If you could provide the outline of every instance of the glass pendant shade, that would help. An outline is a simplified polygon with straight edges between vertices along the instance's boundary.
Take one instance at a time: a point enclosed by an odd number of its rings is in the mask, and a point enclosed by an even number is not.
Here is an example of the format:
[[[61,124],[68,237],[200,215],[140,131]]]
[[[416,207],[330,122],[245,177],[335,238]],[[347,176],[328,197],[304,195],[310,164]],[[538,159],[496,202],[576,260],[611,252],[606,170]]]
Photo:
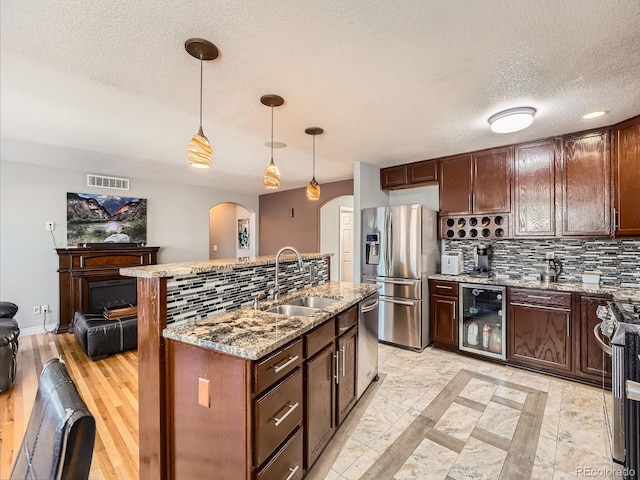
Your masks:
[[[210,168],[212,163],[212,148],[209,141],[200,128],[198,133],[193,137],[188,147],[188,159],[191,166],[195,168]]]
[[[280,173],[278,168],[273,161],[273,157],[270,162],[266,168],[264,172],[263,182],[264,186],[268,189],[277,189],[280,185]]]
[[[306,195],[307,199],[312,201],[316,201],[320,198],[321,190],[320,186],[314,177],[309,183],[306,190]]]

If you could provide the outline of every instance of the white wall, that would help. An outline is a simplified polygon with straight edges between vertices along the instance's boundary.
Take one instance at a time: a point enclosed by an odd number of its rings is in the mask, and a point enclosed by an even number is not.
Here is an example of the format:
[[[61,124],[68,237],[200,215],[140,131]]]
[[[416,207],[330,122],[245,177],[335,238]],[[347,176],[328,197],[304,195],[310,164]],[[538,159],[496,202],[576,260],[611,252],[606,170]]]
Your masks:
[[[354,167],[354,256],[354,282],[359,282],[361,277],[360,265],[361,261],[361,247],[362,243],[361,234],[361,210],[364,208],[389,205],[389,195],[380,188],[380,167],[362,162],[355,162]]]
[[[389,191],[389,205],[422,204],[433,210],[438,211],[439,209],[439,189],[438,185]]]
[[[24,334],[39,332],[43,324],[43,315],[32,315],[32,306],[46,304],[51,307],[51,319],[46,323],[57,324],[59,315],[58,298],[58,259],[50,233],[45,228],[45,221],[55,221],[54,237],[58,247],[66,247],[66,192],[102,193],[144,198],[148,199],[147,218],[147,245],[160,246],[159,263],[166,263],[209,259],[209,208],[219,203],[232,202],[244,205],[255,212],[259,211],[257,196],[191,186],[167,184],[132,178],[130,191],[124,191],[90,188],[86,186],[86,172],[46,167],[7,161],[0,161],[0,300],[15,302],[20,309],[16,317]]]
[[[331,253],[330,262],[330,281],[339,281],[340,270],[339,266],[340,254],[340,207],[348,207],[353,208],[354,204],[354,196],[350,195],[344,195],[332,199],[323,205],[320,210],[320,253]]]
[[[210,259],[217,259],[232,258],[236,256],[236,230],[237,226],[236,219],[236,204],[228,203],[223,203],[210,209]]]

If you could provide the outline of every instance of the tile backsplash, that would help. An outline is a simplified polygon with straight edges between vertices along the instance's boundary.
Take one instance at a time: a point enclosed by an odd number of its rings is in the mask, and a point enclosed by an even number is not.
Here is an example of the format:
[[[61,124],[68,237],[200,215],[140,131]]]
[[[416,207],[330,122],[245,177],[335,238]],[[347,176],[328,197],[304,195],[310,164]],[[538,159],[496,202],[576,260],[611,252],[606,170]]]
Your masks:
[[[473,270],[475,249],[477,244],[489,244],[492,248],[491,269],[494,274],[501,274],[517,277],[541,274],[546,264],[545,257],[546,252],[553,252],[556,259],[562,263],[563,271],[560,280],[580,282],[582,271],[596,271],[600,273],[600,283],[607,285],[618,285],[622,282],[640,283],[640,239],[618,239],[614,240],[604,239],[543,239],[521,240],[503,240],[476,241],[464,240],[442,240],[444,251],[461,250],[464,255],[464,270]]]
[[[261,300],[266,298],[268,290],[274,286],[275,272],[275,265],[260,265],[224,271],[169,278],[167,282],[167,322],[172,323],[178,321],[197,320],[209,317],[213,314],[220,313],[251,304],[256,296]],[[279,273],[280,293],[281,295],[327,282],[329,278],[329,269],[328,256],[320,259],[304,260],[304,270],[300,272],[297,262],[293,261],[281,263]],[[316,274],[312,279],[310,273],[310,265],[315,265]]]

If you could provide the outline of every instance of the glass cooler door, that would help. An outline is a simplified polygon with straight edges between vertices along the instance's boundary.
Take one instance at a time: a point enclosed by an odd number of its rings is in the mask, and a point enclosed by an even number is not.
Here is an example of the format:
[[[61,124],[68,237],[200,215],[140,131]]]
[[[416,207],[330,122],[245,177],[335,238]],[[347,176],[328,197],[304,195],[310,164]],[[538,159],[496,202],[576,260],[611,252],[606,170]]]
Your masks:
[[[505,288],[496,286],[476,284],[461,284],[459,304],[460,311],[459,320],[459,349],[500,359],[506,359],[505,304]]]

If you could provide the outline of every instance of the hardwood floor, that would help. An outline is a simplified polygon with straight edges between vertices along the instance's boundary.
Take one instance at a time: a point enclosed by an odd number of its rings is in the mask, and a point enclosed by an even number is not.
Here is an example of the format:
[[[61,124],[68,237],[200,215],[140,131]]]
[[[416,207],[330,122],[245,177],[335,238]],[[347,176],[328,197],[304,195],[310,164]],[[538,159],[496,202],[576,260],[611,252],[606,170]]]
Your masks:
[[[0,479],[8,478],[27,425],[34,401],[42,365],[50,358],[61,357],[76,385],[77,389],[95,418],[97,430],[95,445],[90,474],[90,479],[134,479],[139,477],[138,456],[138,366],[137,351],[124,352],[96,362],[91,361],[79,347],[71,334],[41,334],[27,337],[20,337],[17,377],[10,390],[0,395]]]

